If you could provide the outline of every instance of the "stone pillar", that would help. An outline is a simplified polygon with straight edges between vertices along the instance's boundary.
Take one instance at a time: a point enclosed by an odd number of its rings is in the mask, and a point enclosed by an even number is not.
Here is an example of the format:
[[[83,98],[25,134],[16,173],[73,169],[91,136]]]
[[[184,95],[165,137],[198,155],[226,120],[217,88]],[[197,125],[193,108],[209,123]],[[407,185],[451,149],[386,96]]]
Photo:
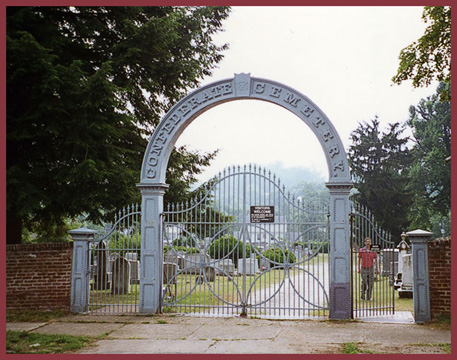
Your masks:
[[[83,313],[88,311],[89,297],[90,274],[89,253],[89,242],[93,240],[97,231],[85,228],[79,228],[81,229],[70,230],[69,233],[72,238],[74,243],[73,252],[72,272],[71,295],[71,300],[70,309],[72,312]]]
[[[413,272],[413,290],[414,312],[415,322],[426,322],[431,320],[430,301],[429,282],[428,259],[428,243],[431,239],[432,234],[433,233],[421,230],[417,230],[405,233],[410,239],[412,246]]]
[[[163,211],[163,196],[169,185],[161,183],[155,184],[146,184],[142,183],[137,185],[140,189],[142,194],[142,207],[141,236],[141,251],[140,288],[139,311],[141,313],[154,314],[160,312],[162,287],[163,267],[163,249],[161,229],[161,215]]]
[[[351,282],[350,219],[349,193],[353,185],[349,182],[341,183],[327,183],[326,185],[330,192],[330,276],[330,305],[330,319],[352,319],[351,291],[350,280]]]

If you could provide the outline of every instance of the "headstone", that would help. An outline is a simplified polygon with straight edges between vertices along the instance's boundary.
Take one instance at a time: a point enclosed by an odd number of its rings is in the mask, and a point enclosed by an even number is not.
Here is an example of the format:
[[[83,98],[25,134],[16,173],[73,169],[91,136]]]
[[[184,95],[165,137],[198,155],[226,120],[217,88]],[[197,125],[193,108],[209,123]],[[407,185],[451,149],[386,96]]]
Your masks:
[[[204,283],[204,281],[210,282],[214,282],[215,280],[216,275],[216,271],[214,267],[207,266],[206,268],[205,266],[205,274],[201,274],[196,277],[196,281],[195,282],[196,284],[200,284]]]
[[[131,284],[138,284],[140,280],[138,254],[137,252],[131,252],[125,254],[125,258],[130,262],[130,266],[131,270],[130,275],[131,275],[130,280]]]
[[[227,275],[233,276],[235,273],[235,267],[233,262],[232,259],[224,259],[220,260],[216,260],[214,263],[214,266],[217,273],[221,275]]]
[[[391,276],[392,280],[393,280],[394,275],[398,272],[397,268],[398,266],[398,249],[384,249],[383,251],[382,262],[382,276]]]
[[[269,259],[262,257],[261,257],[259,261],[260,270],[263,272],[269,270],[271,266]]]
[[[251,257],[246,259],[242,258],[243,259],[238,259],[237,268],[239,274],[252,275],[254,275],[259,272],[258,262],[256,258],[255,254],[251,254]]]
[[[112,280],[111,293],[116,294],[114,295],[121,294],[130,294],[130,281],[131,273],[130,262],[126,259],[122,257],[119,257],[113,261],[112,268]]]
[[[109,283],[108,268],[108,251],[106,248],[106,244],[104,241],[100,241],[97,246],[95,251],[96,255],[96,268],[94,276],[94,281],[93,290],[102,290],[109,289],[110,285]]]
[[[188,274],[199,274],[201,266],[202,258],[201,254],[197,253],[193,253],[195,254],[187,254],[185,257],[184,271]],[[203,259],[205,264],[209,264],[211,260],[211,257],[207,254],[205,254]]]
[[[413,267],[412,254],[406,254],[408,255],[403,255],[402,260],[402,267],[401,284],[398,290],[399,297],[403,298],[406,297],[412,297],[413,291]]]
[[[178,268],[183,268],[185,264],[185,260],[183,255],[172,250],[170,250],[166,252],[164,256],[164,261],[177,264],[180,267]]]

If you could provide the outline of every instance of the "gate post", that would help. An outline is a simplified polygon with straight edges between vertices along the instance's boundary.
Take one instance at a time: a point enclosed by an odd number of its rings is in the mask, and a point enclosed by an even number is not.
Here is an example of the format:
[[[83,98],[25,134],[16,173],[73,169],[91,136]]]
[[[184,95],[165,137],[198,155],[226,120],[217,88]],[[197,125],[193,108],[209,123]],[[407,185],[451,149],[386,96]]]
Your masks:
[[[330,297],[329,301],[330,315],[331,319],[352,319],[351,293],[350,278],[351,280],[350,237],[350,224],[349,217],[350,211],[349,198],[349,194],[353,184],[347,181],[338,183],[334,182],[326,184],[330,194],[330,205],[329,209],[330,213],[330,286]]]
[[[413,274],[413,292],[414,312],[415,322],[427,322],[431,320],[430,300],[429,283],[428,258],[428,242],[430,241],[433,233],[421,230],[416,230],[406,233],[410,239],[412,246]]]
[[[78,313],[83,313],[88,311],[89,297],[90,270],[89,257],[89,242],[94,239],[94,237],[97,232],[98,231],[85,228],[76,229],[68,231],[74,243],[73,248],[72,273],[71,288],[71,298],[70,311]]]
[[[142,195],[142,206],[141,210],[142,214],[141,227],[141,254],[140,267],[141,265],[140,280],[139,312],[142,313],[154,314],[160,312],[160,305],[162,296],[163,256],[163,248],[161,232],[161,215],[163,211],[163,197],[169,185],[161,183],[148,184],[136,184],[140,188]]]

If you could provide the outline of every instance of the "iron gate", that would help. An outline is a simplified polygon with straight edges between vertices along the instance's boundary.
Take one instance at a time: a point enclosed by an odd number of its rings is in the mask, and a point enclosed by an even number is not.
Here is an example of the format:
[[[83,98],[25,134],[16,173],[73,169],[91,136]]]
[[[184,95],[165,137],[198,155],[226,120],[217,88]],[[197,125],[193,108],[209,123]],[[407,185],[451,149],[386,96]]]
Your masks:
[[[371,212],[364,206],[353,202],[350,216],[351,218],[351,243],[352,275],[351,280],[353,317],[356,318],[377,316],[394,314],[395,310],[395,290],[393,285],[398,265],[398,253],[396,250],[390,234],[378,226]],[[371,247],[368,251],[364,248],[367,237],[371,239]],[[374,266],[368,268],[362,268],[369,263]],[[379,275],[377,272],[377,266],[379,269]]]
[[[328,229],[328,204],[306,204],[288,194],[276,176],[257,166],[231,167],[221,173],[200,190],[196,198],[189,203],[169,205],[163,215],[164,283],[162,311],[217,316],[239,315],[272,318],[328,317],[329,252]]]
[[[89,244],[89,262],[90,266],[89,297],[88,302],[90,314],[113,314],[134,313],[138,312],[139,304],[140,256],[141,239],[140,234],[140,210],[137,203],[122,209],[115,217],[113,224],[107,224],[103,233],[101,234]]]

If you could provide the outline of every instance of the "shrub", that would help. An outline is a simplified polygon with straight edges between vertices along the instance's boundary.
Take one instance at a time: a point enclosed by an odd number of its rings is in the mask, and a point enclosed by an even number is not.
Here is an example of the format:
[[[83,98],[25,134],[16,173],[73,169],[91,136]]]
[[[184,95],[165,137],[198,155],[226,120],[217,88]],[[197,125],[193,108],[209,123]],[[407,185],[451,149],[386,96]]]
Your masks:
[[[126,253],[137,252],[139,260],[141,253],[140,248],[141,250],[141,237],[138,233],[130,235],[126,235],[118,232],[115,232],[110,238],[106,240],[110,253],[118,253],[124,257]]]
[[[178,252],[184,252],[187,254],[199,253],[200,252],[198,248],[194,247],[178,246],[173,246],[173,249]]]
[[[198,243],[197,242],[194,238],[190,237],[180,237],[175,239],[174,239],[172,243],[173,247],[179,246],[180,247],[198,247]]]
[[[231,259],[236,266],[239,258],[243,257],[244,242],[240,241],[231,235],[225,235],[215,240],[209,247],[208,252],[212,259],[220,259],[227,258]],[[246,243],[246,257],[250,257],[252,251],[250,245]]]
[[[296,259],[294,254],[287,249],[284,249],[277,247],[273,248],[268,249],[262,253],[262,256],[270,260],[272,266],[278,266],[279,264],[283,264],[287,261],[289,263],[295,263]],[[256,259],[260,259],[259,255]]]

